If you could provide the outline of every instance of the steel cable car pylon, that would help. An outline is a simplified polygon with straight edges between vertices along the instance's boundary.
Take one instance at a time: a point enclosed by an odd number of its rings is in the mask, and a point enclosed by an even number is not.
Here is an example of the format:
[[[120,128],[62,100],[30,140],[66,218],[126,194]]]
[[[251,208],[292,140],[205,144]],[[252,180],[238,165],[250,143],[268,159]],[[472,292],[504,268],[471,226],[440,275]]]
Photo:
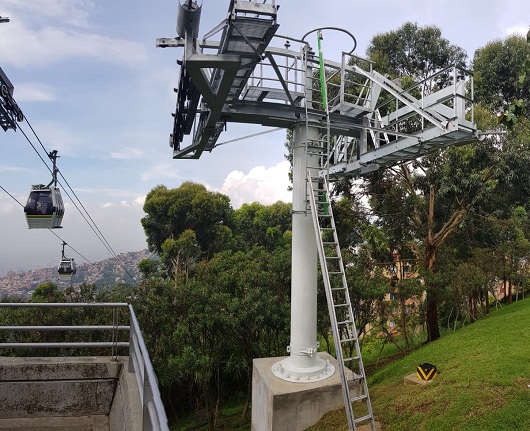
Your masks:
[[[60,192],[57,186],[57,177],[58,169],[56,165],[57,154],[57,150],[54,150],[47,155],[53,163],[52,172],[52,179],[48,185],[39,184],[32,186],[28,200],[24,208],[28,228],[61,228],[61,224],[64,213],[64,206]]]
[[[67,243],[63,241],[62,248],[62,256],[61,261],[58,267],[58,275],[60,281],[71,282],[73,276],[76,272],[76,265],[74,259],[66,257],[64,250]]]

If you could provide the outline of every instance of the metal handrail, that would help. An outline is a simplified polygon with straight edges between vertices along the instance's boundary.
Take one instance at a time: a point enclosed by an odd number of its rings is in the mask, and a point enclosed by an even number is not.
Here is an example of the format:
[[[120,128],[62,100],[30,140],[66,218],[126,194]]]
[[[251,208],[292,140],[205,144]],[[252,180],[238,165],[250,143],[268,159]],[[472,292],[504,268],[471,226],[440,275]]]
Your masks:
[[[143,424],[142,429],[146,431],[169,431],[167,418],[158,387],[157,380],[133,307],[127,303],[0,303],[0,309],[5,308],[15,309],[20,308],[113,308],[113,325],[92,325],[50,326],[46,325],[6,326],[0,326],[0,331],[83,331],[87,330],[102,331],[112,331],[112,342],[66,342],[48,343],[44,342],[38,343],[33,342],[19,343],[0,343],[0,348],[99,348],[112,347],[113,357],[117,357],[116,348],[129,348],[129,360],[128,371],[135,374],[137,385],[142,406]],[[118,325],[115,310],[119,308],[128,308],[130,316],[130,325]],[[117,342],[117,331],[129,331],[129,342]]]
[[[133,307],[129,304],[130,318],[130,327],[129,371],[135,373],[139,387],[143,408],[143,429],[169,431],[165,410],[162,403],[155,373],[142,335],[138,323]],[[143,378],[139,381],[140,371]]]

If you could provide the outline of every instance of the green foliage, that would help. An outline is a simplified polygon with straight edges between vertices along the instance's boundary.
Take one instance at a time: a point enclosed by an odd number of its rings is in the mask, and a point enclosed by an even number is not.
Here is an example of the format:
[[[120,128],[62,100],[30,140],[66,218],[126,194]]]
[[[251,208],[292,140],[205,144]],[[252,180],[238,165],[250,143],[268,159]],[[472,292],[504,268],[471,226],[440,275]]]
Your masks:
[[[178,274],[175,280],[151,279],[140,283],[134,295],[134,304],[157,374],[166,402],[181,411],[191,408],[206,409],[211,427],[216,420],[215,406],[238,391],[249,394],[253,358],[283,355],[288,344],[290,276],[290,247],[277,247],[272,252],[256,246],[247,251],[225,251],[218,253],[208,261],[201,261],[190,268],[188,275]]]
[[[484,47],[476,51],[473,61],[475,90],[475,101],[487,105],[497,112],[502,111],[499,118],[502,125],[513,127],[519,118],[525,116],[527,112],[527,104],[530,94],[530,89],[527,76],[530,69],[530,44],[523,37],[515,35],[502,40],[497,40],[489,43]]]
[[[65,296],[63,291],[59,290],[58,285],[52,282],[46,282],[37,286],[31,297],[30,302],[43,303],[47,302],[49,303],[60,302],[64,302]]]
[[[374,36],[367,49],[367,54],[370,59],[375,62],[374,69],[383,74],[387,73],[392,78],[410,76],[417,82],[450,65],[465,62],[467,55],[460,47],[453,45],[446,39],[442,37],[440,29],[434,26],[419,27],[417,23],[407,22],[398,29]]]
[[[146,258],[141,260],[137,265],[137,267],[143,278],[150,278],[158,274],[160,267],[160,261],[157,259],[150,259]]]
[[[286,232],[291,230],[291,204],[278,201],[270,206],[266,206],[256,202],[248,204],[243,204],[240,209],[234,211],[234,218],[235,230],[239,243],[239,247],[244,250],[248,250],[255,246],[262,246],[271,251],[277,247],[285,245],[284,236]]]
[[[162,254],[162,245],[165,240],[179,238],[188,228],[195,233],[197,242],[203,255],[207,258],[216,252],[230,247],[232,219],[232,210],[228,197],[219,193],[209,192],[205,186],[190,182],[185,182],[179,188],[169,190],[164,186],[158,186],[149,192],[144,205],[145,216],[141,220],[147,239],[149,250]]]
[[[171,270],[170,274],[175,275],[181,273],[187,274],[191,266],[198,261],[201,254],[201,250],[194,231],[190,229],[186,229],[176,240],[172,238],[167,238],[161,246],[162,250],[160,257],[166,268],[170,268]]]

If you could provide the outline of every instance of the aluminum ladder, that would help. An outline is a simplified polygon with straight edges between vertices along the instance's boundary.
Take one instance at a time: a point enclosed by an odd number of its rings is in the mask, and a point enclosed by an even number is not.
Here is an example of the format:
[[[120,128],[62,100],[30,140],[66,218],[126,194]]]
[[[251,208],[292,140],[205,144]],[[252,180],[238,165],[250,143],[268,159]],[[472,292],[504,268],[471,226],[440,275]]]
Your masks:
[[[311,175],[311,170],[308,170],[308,196],[317,242],[318,252],[330,318],[336,353],[336,358],[338,362],[347,418],[350,431],[355,431],[358,424],[369,423],[372,431],[376,431],[375,424],[359,343],[348,287],[329,195],[329,185],[326,177],[315,177]],[[352,395],[356,388],[350,388],[349,382],[360,381],[360,391]]]

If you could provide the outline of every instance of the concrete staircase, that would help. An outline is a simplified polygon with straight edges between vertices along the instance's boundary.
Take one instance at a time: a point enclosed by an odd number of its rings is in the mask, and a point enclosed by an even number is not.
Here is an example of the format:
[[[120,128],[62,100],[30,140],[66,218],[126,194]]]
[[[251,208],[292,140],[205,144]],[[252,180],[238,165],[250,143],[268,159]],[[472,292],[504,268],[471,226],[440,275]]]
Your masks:
[[[142,408],[134,375],[127,371],[128,358],[94,357],[36,358],[4,358],[0,362],[0,431],[12,430],[51,431],[136,431],[142,430]]]

